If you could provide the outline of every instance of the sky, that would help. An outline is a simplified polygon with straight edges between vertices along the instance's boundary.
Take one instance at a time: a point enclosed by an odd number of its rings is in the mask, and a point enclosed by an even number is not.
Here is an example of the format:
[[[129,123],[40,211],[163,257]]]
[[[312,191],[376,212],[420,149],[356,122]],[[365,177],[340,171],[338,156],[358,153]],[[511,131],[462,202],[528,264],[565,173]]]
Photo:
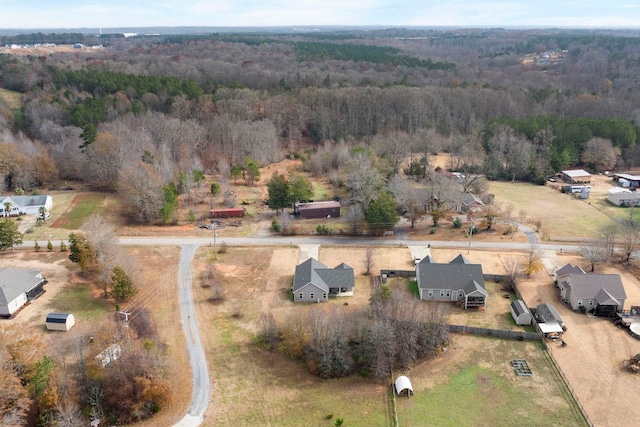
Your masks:
[[[0,0],[0,29],[113,28],[121,27],[186,26],[240,27],[253,26],[320,26],[327,25],[368,26],[426,26],[503,27],[640,28],[640,0],[521,0],[517,1],[455,0],[220,0],[87,0]]]

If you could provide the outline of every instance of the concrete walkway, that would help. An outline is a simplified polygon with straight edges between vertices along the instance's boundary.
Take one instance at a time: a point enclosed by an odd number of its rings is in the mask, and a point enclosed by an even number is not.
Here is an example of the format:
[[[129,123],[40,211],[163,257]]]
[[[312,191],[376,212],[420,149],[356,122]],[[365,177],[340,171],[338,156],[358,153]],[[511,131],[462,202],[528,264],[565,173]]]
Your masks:
[[[319,256],[319,250],[320,244],[299,244],[300,251],[299,252],[299,263],[301,263],[312,257],[318,260]]]

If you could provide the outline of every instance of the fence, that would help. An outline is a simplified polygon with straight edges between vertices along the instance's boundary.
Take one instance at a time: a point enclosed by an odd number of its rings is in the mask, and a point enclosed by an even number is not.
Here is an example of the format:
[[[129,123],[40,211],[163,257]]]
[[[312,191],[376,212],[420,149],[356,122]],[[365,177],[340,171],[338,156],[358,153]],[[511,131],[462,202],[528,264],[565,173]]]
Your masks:
[[[553,354],[545,343],[545,348],[547,353],[550,357],[554,364],[558,373],[561,377],[568,390],[572,396],[577,405],[586,421],[590,427],[595,427],[594,423],[592,422],[584,408],[575,392],[571,386],[570,383]]]
[[[542,333],[519,331],[494,329],[447,324],[448,332],[455,333],[467,333],[475,335],[489,336],[507,339],[534,341],[542,341]]]

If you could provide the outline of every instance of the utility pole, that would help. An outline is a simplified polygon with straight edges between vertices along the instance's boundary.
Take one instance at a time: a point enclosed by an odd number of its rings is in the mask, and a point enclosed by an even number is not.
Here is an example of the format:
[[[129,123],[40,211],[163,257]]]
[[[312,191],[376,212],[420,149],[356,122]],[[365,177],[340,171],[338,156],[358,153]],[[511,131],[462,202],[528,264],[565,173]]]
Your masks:
[[[213,224],[213,231],[214,255],[214,259],[217,259],[216,243],[217,231],[216,233],[217,226],[214,222]]]
[[[475,221],[472,217],[471,219],[472,224],[469,231],[469,232],[468,253],[467,251],[468,255],[470,252],[470,248],[471,240],[474,228],[475,228]]]

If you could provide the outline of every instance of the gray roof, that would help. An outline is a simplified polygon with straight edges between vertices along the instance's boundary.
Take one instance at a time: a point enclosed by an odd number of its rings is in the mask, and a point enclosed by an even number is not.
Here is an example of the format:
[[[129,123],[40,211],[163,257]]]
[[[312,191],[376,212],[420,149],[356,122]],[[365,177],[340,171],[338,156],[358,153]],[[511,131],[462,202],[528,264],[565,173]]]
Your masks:
[[[537,317],[544,323],[554,323],[562,324],[562,320],[561,317],[553,305],[544,303],[537,306],[536,313]]]
[[[619,301],[614,297],[606,290],[605,289],[601,289],[596,296],[595,299],[597,301],[598,305],[612,305],[619,306],[621,302]]]
[[[31,290],[40,284],[44,280],[41,275],[41,271],[10,267],[6,267],[0,270],[0,304],[6,305],[15,300],[20,295]]]
[[[565,275],[570,274],[586,274],[586,273],[581,267],[577,266],[573,266],[573,265],[569,263],[567,264],[556,271],[556,276],[559,278]]]
[[[70,315],[66,313],[49,313],[46,318],[46,322],[53,323],[66,323],[67,319]]]
[[[9,199],[14,202],[18,206],[22,207],[33,206],[45,206],[47,199],[48,195],[24,195],[22,196],[6,196],[4,197],[0,196],[0,204],[3,204],[5,199]]]
[[[314,258],[310,258],[297,266],[295,271],[293,287],[294,292],[312,282],[317,287],[328,293],[330,287],[345,287],[349,289],[354,289],[354,273],[353,268],[344,263],[342,263],[332,269],[328,267]]]
[[[621,280],[619,274],[569,274],[572,292],[572,294],[575,298],[590,299],[595,299],[601,289],[605,289],[610,295],[619,300],[625,300],[627,297]]]
[[[480,206],[484,206],[484,204],[480,198],[476,195],[472,193],[464,193],[463,198],[463,203],[465,206],[469,206],[475,204]]]
[[[511,303],[511,307],[516,315],[517,316],[518,316],[525,313],[529,313],[528,309],[522,300],[516,300]]]
[[[484,279],[481,264],[471,264],[461,254],[448,264],[435,263],[432,258],[428,256],[421,260],[417,267],[418,273],[418,283],[420,288],[425,289],[464,289],[467,294],[477,291],[487,296],[484,286]]]
[[[586,171],[582,169],[578,169],[574,170],[565,170],[561,172],[567,175],[567,176],[572,177],[591,176],[591,174]]]
[[[470,261],[461,254],[460,254],[454,258],[454,259],[450,261],[450,264],[471,264]]]

